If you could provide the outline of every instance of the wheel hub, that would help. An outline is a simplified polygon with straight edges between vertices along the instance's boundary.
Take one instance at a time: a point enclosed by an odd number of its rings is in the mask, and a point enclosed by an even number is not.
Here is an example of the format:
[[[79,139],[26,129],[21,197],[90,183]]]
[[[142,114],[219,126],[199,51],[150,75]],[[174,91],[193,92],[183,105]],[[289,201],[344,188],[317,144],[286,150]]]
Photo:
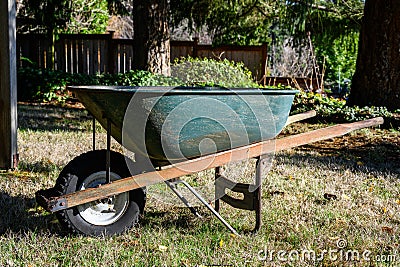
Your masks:
[[[102,226],[109,225],[117,221],[125,212],[128,206],[129,200],[129,192],[125,192],[115,196],[110,197],[89,203],[81,205],[77,207],[79,213],[84,220],[91,224],[96,225]],[[85,179],[82,184],[79,190],[83,190],[89,188],[94,188],[106,183],[106,171],[100,171],[92,174]],[[119,180],[121,177],[115,173],[111,172],[110,175],[111,181]]]

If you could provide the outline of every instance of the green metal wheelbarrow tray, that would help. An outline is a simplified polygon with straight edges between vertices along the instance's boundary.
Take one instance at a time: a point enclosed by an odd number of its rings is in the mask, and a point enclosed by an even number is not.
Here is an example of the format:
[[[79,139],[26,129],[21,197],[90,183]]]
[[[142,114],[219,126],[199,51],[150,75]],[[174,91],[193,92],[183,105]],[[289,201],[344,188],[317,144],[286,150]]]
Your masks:
[[[284,126],[316,115],[314,111],[288,116],[295,94],[299,91],[250,88],[178,87],[133,87],[111,86],[72,86],[67,88],[73,92],[93,116],[107,130],[107,150],[95,150],[95,128],[93,122],[93,150],[78,156],[66,165],[59,175],[54,188],[37,191],[36,196],[37,202],[48,211],[55,212],[62,226],[71,232],[89,235],[111,235],[121,233],[135,225],[144,209],[146,198],[146,186],[163,182],[197,215],[196,211],[174,185],[182,182],[233,234],[239,234],[218,213],[221,200],[236,208],[255,211],[255,231],[261,227],[261,186],[264,169],[269,154],[275,152],[342,135],[354,130],[382,124],[383,118],[376,118],[354,123],[341,124],[287,137],[275,139]],[[213,208],[194,188],[178,177],[215,168],[215,204]],[[223,176],[220,167],[228,163],[252,158],[257,158],[255,181],[251,184],[237,183]],[[126,149],[125,155],[110,150],[111,136]],[[244,198],[234,198],[225,194],[227,190],[240,193]]]

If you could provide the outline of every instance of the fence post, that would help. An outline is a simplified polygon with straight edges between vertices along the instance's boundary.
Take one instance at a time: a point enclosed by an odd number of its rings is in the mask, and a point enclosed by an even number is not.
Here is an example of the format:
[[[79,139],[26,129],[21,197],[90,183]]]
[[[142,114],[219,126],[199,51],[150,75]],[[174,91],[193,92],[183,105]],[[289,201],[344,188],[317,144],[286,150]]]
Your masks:
[[[261,72],[263,84],[264,86],[266,85],[267,67],[267,52],[268,46],[267,48],[267,43],[263,43],[262,46],[262,50],[261,67]]]
[[[199,39],[198,37],[194,37],[193,40],[193,58],[197,58],[198,56],[198,45]]]
[[[8,0],[6,1],[0,1],[0,37],[2,41],[0,43],[0,168],[16,168],[18,163],[17,148],[17,101],[16,48],[16,2],[13,0]]]
[[[116,60],[117,62],[116,55],[117,55],[116,50],[117,48],[115,44],[114,38],[114,32],[116,31],[109,30],[109,38],[107,43],[108,47],[108,62],[108,70],[105,71],[111,74],[117,73],[116,72]]]

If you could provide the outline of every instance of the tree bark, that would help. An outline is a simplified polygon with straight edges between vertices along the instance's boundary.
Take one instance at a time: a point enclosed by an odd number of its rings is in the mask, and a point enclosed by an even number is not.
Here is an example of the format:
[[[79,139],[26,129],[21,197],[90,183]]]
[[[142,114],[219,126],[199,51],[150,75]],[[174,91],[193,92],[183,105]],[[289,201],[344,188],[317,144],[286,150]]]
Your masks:
[[[170,36],[168,18],[169,20],[169,4],[168,0],[136,0],[134,3],[133,19],[134,25],[134,35],[133,39],[134,45],[134,68],[146,70],[159,74],[170,75]]]
[[[400,109],[400,0],[388,0],[384,1],[378,0],[366,0],[365,5],[363,22],[359,42],[359,49],[355,73],[352,80],[351,94],[349,100],[349,105],[370,106],[385,106],[391,110]]]

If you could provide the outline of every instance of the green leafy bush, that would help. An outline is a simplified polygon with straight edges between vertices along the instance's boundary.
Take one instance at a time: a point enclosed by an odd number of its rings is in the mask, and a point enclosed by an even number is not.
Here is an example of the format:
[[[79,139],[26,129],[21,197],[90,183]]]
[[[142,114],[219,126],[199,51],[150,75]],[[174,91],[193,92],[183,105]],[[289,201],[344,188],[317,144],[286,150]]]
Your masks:
[[[351,80],[355,71],[358,47],[359,34],[357,30],[356,32],[350,32],[346,35],[336,39],[330,42],[322,41],[316,42],[315,47],[315,52],[317,56],[317,60],[322,64],[324,62],[326,66],[325,73],[325,80],[330,83],[339,83],[342,85],[345,78]]]
[[[66,73],[61,71],[56,71],[45,69],[40,69],[33,66],[18,69],[18,99],[21,101],[33,101],[44,102],[53,101],[64,102],[69,96],[65,86],[70,85],[113,85],[136,86],[175,86],[184,84],[178,78],[162,76],[164,75],[154,74],[147,71],[132,71],[122,74],[99,74],[95,75],[77,74]]]
[[[310,92],[300,92],[295,98],[292,107],[291,115],[311,110],[316,110],[317,114],[316,119],[325,122],[347,122],[358,121],[379,116],[390,117],[393,115],[384,107],[368,107],[346,106],[346,101],[344,100],[333,98]]]
[[[122,74],[108,75],[107,74],[98,76],[100,80],[99,82],[100,84],[111,85],[136,86],[175,86],[182,85],[184,81],[182,81],[177,78],[173,77],[169,77],[162,75],[158,74],[154,74],[148,71],[140,70],[135,71],[130,71],[126,73]]]
[[[50,101],[54,100],[59,101],[64,101],[68,96],[66,89],[66,84],[84,85],[93,84],[97,84],[97,77],[81,74],[72,74],[59,71],[55,71],[46,69],[42,69],[31,66],[31,67],[18,68],[17,84],[18,88],[18,99],[26,101]]]
[[[158,86],[201,85],[231,87],[260,87],[257,83],[253,81],[251,72],[245,67],[243,63],[237,63],[227,60],[220,61],[209,59],[203,59],[183,58],[177,61],[171,66],[172,76],[168,77],[142,70],[131,71],[121,74],[99,74],[95,75],[77,74],[66,73],[61,71],[56,71],[45,69],[39,69],[32,64],[31,66],[18,69],[18,96],[19,100],[30,101],[64,101],[69,97],[65,87],[68,85],[112,85],[135,86]]]
[[[181,80],[188,85],[201,85],[229,87],[243,87],[247,88],[254,87],[260,87],[252,78],[251,72],[245,67],[243,63],[236,63],[227,59],[221,60],[216,60],[204,58],[205,59],[200,59],[188,57],[188,58],[177,59],[171,67],[171,75]]]

